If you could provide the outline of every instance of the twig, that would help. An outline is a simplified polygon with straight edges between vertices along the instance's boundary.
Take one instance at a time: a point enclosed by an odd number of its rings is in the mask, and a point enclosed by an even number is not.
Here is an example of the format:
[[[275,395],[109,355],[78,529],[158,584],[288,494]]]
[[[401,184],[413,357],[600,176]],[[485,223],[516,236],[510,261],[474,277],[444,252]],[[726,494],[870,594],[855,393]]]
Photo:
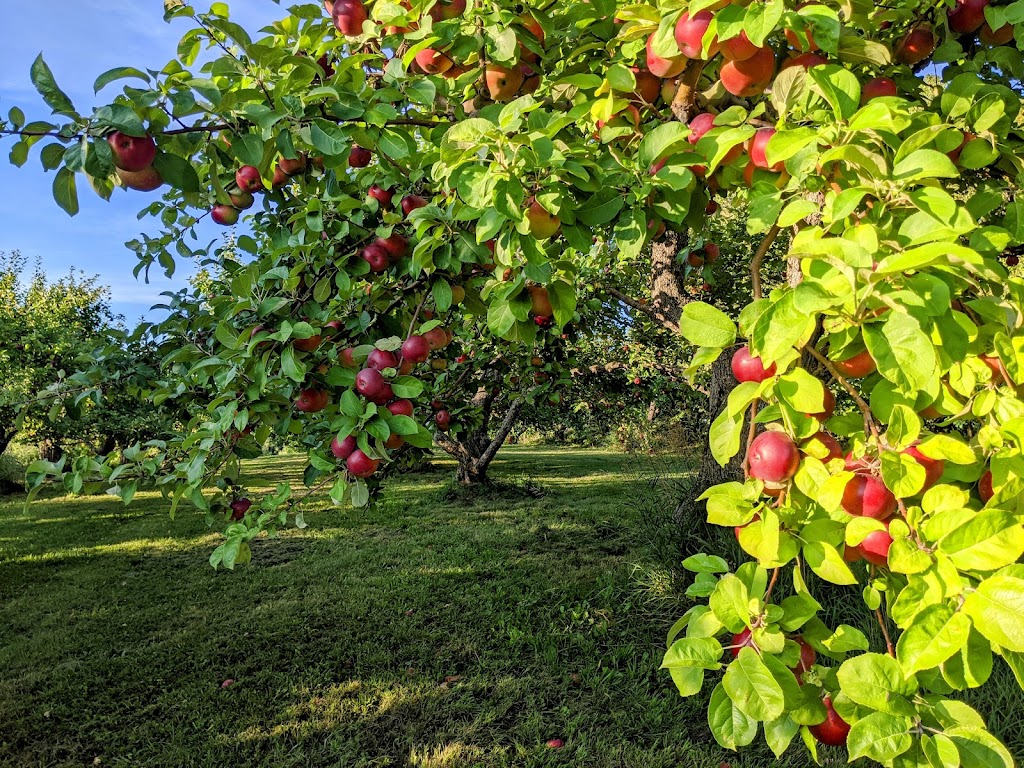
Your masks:
[[[894,658],[896,656],[889,632],[882,614],[880,608],[876,608],[874,613],[877,621],[881,629],[886,645],[888,654]]]
[[[811,345],[807,345],[803,349],[820,363],[854,400],[861,412],[868,430],[878,441],[879,435],[870,407],[857,391],[836,369],[833,364]]]
[[[412,335],[412,332],[427,297],[428,292],[424,291],[420,301],[413,315],[408,332],[406,335],[407,340]]]
[[[656,308],[651,305],[642,303],[636,299],[630,297],[614,288],[601,286],[604,291],[621,302],[635,309],[648,315],[659,322],[667,329],[678,334],[680,331],[679,325],[668,318]]]
[[[750,268],[752,281],[753,296],[754,300],[762,298],[762,283],[760,271],[764,259],[768,251],[778,236],[780,229],[777,225],[773,225],[766,234],[759,246],[751,262]]]
[[[781,568],[774,568],[772,572],[772,576],[764,596],[763,601],[767,603],[770,598],[779,578]]]
[[[742,467],[745,479],[749,477],[749,454],[750,446],[756,434],[756,419],[760,398],[755,398],[750,407],[749,416],[749,421],[745,451]]]

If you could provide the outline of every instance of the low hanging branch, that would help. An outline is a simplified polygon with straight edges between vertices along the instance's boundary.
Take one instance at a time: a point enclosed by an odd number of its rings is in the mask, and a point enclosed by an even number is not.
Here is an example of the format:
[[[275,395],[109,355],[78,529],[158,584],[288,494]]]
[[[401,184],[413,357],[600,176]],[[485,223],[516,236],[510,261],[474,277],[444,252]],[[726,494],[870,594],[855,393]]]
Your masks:
[[[629,296],[614,288],[606,287],[604,289],[606,293],[626,305],[649,316],[660,324],[666,329],[676,334],[680,332],[679,325],[673,321],[657,308],[649,304],[645,304],[640,301]]]

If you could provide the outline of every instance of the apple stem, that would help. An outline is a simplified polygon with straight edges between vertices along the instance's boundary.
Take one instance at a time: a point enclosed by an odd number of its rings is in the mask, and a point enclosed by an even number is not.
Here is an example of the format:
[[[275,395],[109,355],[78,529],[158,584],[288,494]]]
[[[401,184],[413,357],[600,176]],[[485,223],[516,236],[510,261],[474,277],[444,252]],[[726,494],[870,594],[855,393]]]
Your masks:
[[[427,291],[424,292],[410,322],[409,330],[406,335],[406,339],[412,336],[414,328],[427,297]]]
[[[881,440],[869,405],[860,395],[854,387],[841,375],[830,361],[826,358],[812,345],[808,344],[803,349],[818,361],[855,401],[863,416],[866,427],[877,441]]]

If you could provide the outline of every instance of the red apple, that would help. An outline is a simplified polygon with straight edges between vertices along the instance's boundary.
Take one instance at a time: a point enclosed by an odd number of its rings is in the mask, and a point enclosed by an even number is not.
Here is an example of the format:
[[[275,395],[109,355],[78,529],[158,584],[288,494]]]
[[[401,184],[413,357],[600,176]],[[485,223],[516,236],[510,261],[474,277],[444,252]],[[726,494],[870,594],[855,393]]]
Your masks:
[[[903,452],[910,456],[925,469],[926,478],[921,492],[928,490],[936,484],[944,473],[945,465],[944,460],[938,459],[933,459],[924,455],[914,444]]]
[[[835,459],[842,458],[843,454],[842,448],[837,439],[823,430],[812,435],[805,443],[815,440],[822,444],[828,451],[828,455],[821,460],[826,463]]]
[[[751,162],[756,168],[767,170],[778,173],[784,170],[784,163],[780,161],[770,166],[766,157],[766,148],[769,141],[776,133],[775,129],[766,127],[757,130],[753,137],[749,140],[748,150]]]
[[[864,560],[876,566],[882,567],[886,567],[888,554],[893,540],[887,530],[883,531],[874,531],[868,534],[857,548]]]
[[[936,45],[936,38],[930,26],[924,24],[916,27],[909,31],[896,48],[895,55],[898,61],[912,67],[927,59],[934,52]]]
[[[362,168],[368,166],[372,158],[372,152],[368,149],[355,145],[351,149],[348,161],[349,166],[353,168]]]
[[[456,18],[463,14],[466,8],[466,0],[437,0],[427,13],[435,23]]]
[[[840,374],[847,378],[862,378],[874,372],[877,368],[875,361],[867,350],[865,350],[849,358],[839,361],[833,361],[833,365]]]
[[[984,11],[989,4],[989,0],[956,0],[955,6],[947,11],[949,30],[958,35],[972,34],[980,29],[985,20]]]
[[[446,410],[440,410],[435,414],[434,419],[436,426],[442,431],[448,431],[450,428],[451,418],[450,413]]]
[[[719,77],[726,90],[733,95],[742,98],[750,98],[762,94],[773,79],[775,72],[775,52],[770,46],[761,47],[748,59],[741,61],[728,61],[723,64],[719,73]]]
[[[154,139],[148,134],[142,137],[131,136],[116,130],[106,138],[113,154],[113,162],[116,168],[131,172],[138,172],[144,170],[152,164],[157,154],[157,149]]]
[[[816,663],[816,652],[801,636],[797,636],[791,639],[797,642],[800,647],[800,655],[798,663],[794,668],[794,673],[799,681],[802,674],[810,669]]]
[[[358,368],[359,364],[354,360],[354,349],[350,347],[342,350],[342,351],[339,355],[339,361],[342,366],[348,368]]]
[[[705,112],[697,115],[689,121],[689,125],[691,132],[688,138],[689,143],[695,144],[707,133],[714,127],[715,115],[711,113]]]
[[[372,243],[360,252],[360,257],[369,264],[372,273],[377,273],[385,271],[390,266],[390,260],[387,251],[377,243]]]
[[[982,501],[986,503],[994,496],[993,477],[991,470],[987,470],[981,477],[978,482],[978,492]]]
[[[379,406],[383,406],[394,399],[393,389],[390,383],[384,382],[382,389],[376,395],[368,395],[367,399],[371,402]]]
[[[409,400],[405,399],[399,399],[387,405],[387,407],[390,413],[397,416],[402,415],[402,416],[413,417],[414,411],[413,403]]]
[[[240,211],[232,206],[221,204],[217,204],[211,211],[211,219],[218,224],[225,226],[230,226],[236,224],[239,219]]]
[[[368,196],[378,201],[381,207],[386,208],[391,208],[393,197],[393,191],[385,189],[377,184],[373,184],[368,191]]]
[[[835,411],[836,403],[835,396],[830,389],[825,388],[824,391],[823,403],[824,407],[822,412],[811,414],[807,414],[823,422],[831,417]]]
[[[295,408],[301,412],[310,413],[315,413],[321,411],[328,405],[329,397],[326,391],[310,389],[305,389],[300,391],[295,401]]]
[[[646,45],[646,61],[647,69],[657,77],[666,78],[670,78],[675,77],[681,73],[687,62],[687,58],[683,55],[666,58],[657,55],[652,48],[654,36],[653,33],[648,39]]]
[[[150,166],[139,171],[127,171],[120,169],[116,169],[117,175],[126,188],[137,191],[146,192],[154,191],[163,185],[164,181],[160,173],[154,167]]]
[[[732,357],[731,366],[734,376],[738,382],[761,382],[775,375],[777,371],[777,367],[774,363],[766,370],[760,358],[751,355],[749,346],[743,346],[736,351]]]
[[[716,243],[710,242],[706,242],[703,247],[706,263],[711,264],[716,262],[720,255],[720,248]]]
[[[427,341],[428,345],[431,350],[437,350],[443,348],[448,345],[450,339],[446,330],[440,327],[437,327],[423,334],[423,338]]]
[[[422,50],[415,55],[415,62],[425,74],[442,74],[448,71],[455,64],[446,53],[430,48]]]
[[[320,345],[322,338],[319,334],[303,339],[293,339],[293,345],[295,349],[306,352],[311,352],[316,350]]]
[[[827,697],[822,700],[827,712],[825,722],[809,727],[810,731],[817,741],[828,746],[841,746],[846,744],[851,727],[836,712],[832,704],[831,698]]]
[[[362,34],[363,23],[368,19],[362,0],[335,0],[332,11],[332,19],[338,31],[344,36],[357,36]]]
[[[253,504],[248,498],[240,498],[232,501],[229,506],[232,512],[230,519],[233,521],[239,521],[243,519]]]
[[[424,362],[429,358],[430,348],[428,341],[422,336],[418,335],[414,335],[405,340],[401,348],[401,352],[403,359],[416,364]]]
[[[391,259],[396,260],[400,259],[405,256],[408,250],[408,242],[405,237],[395,231],[387,238],[376,238],[375,243],[385,250]]]
[[[537,201],[533,200],[528,207],[526,216],[528,220],[531,235],[538,239],[547,239],[555,235],[560,230],[560,218],[550,213]]]
[[[744,61],[750,58],[757,52],[758,48],[751,43],[746,33],[742,32],[737,36],[721,42],[721,47],[723,56],[728,59],[734,61]]]
[[[281,158],[278,164],[282,172],[289,177],[297,175],[305,171],[307,167],[307,158],[305,154],[301,154],[295,158]]]
[[[263,189],[263,184],[260,172],[256,167],[249,165],[244,165],[236,171],[236,184],[240,190],[252,193]]]
[[[846,484],[841,503],[843,507],[850,515],[868,517],[884,521],[891,517],[896,511],[898,506],[895,496],[884,484],[881,478],[874,475],[857,474]]]
[[[421,196],[413,194],[405,197],[401,202],[401,208],[405,216],[408,217],[414,210],[428,206],[428,201]]]
[[[876,77],[869,81],[863,86],[861,96],[861,103],[862,105],[875,98],[884,97],[890,97],[898,95],[898,90],[896,84],[892,79],[885,77]]]
[[[384,390],[386,383],[379,371],[373,368],[365,368],[356,375],[355,386],[357,391],[362,395],[368,399],[378,397]]]
[[[745,628],[740,632],[732,636],[732,646],[731,651],[734,657],[738,656],[743,647],[748,647],[757,650],[758,647],[753,640],[752,636],[752,632],[750,628]]]
[[[392,352],[375,348],[370,353],[366,362],[367,367],[380,371],[390,368],[398,368],[398,362],[397,357]]]
[[[380,460],[371,458],[364,453],[361,449],[355,449],[348,457],[346,461],[346,468],[351,475],[357,478],[367,478],[373,475],[379,467]]]
[[[703,39],[714,17],[710,11],[702,10],[691,16],[688,12],[683,12],[676,24],[675,31],[675,39],[678,47],[683,56],[692,59],[704,59],[703,50]],[[713,37],[709,44],[708,59],[713,58],[718,51],[718,39]]]
[[[769,483],[782,483],[793,477],[800,465],[800,453],[793,441],[788,435],[777,431],[766,431],[754,438],[750,445],[748,456],[749,471],[751,476]]]
[[[332,453],[338,460],[346,460],[357,448],[357,440],[354,435],[350,435],[340,442],[337,437],[333,438],[330,447]]]
[[[823,65],[828,63],[828,59],[817,53],[809,52],[787,58],[782,64],[780,68],[781,71],[798,66],[807,70],[813,67]]]
[[[496,102],[504,102],[511,101],[523,83],[524,77],[522,70],[517,66],[508,66],[496,64],[488,64],[485,70],[485,81],[490,98]]]
[[[994,31],[986,21],[979,31],[979,38],[980,42],[989,47],[995,47],[1007,44],[1014,40],[1014,29],[1012,24],[1007,23],[998,29]]]
[[[636,83],[636,89],[631,95],[631,99],[646,104],[654,104],[657,100],[661,91],[661,79],[650,72],[644,69],[637,67],[631,67]]]
[[[536,285],[532,285],[528,287],[528,291],[531,301],[531,311],[536,316],[549,317],[554,314],[548,291],[544,286]]]

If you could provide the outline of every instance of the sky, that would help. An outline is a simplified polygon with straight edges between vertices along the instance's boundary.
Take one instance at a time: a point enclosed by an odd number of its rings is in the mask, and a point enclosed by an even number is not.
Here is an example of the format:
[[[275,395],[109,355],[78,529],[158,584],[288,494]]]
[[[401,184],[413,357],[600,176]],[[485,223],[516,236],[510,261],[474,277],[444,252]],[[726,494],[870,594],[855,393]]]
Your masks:
[[[5,116],[14,105],[23,109],[29,121],[50,118],[50,111],[33,88],[29,75],[32,62],[41,51],[57,81],[81,113],[88,114],[92,108],[110,102],[124,84],[117,82],[94,96],[93,85],[97,76],[117,66],[159,69],[174,57],[178,40],[192,26],[186,18],[167,23],[163,22],[162,0],[82,0],[59,4],[59,19],[53,3],[0,1],[9,6],[0,16],[9,32],[0,48],[0,108]],[[6,137],[0,145],[0,251],[19,250],[31,260],[40,259],[47,276],[60,277],[73,268],[98,277],[111,288],[113,309],[131,324],[143,317],[159,320],[161,314],[148,309],[161,301],[160,292],[185,287],[192,264],[180,262],[174,279],[166,279],[161,269],[152,269],[149,284],[131,275],[138,258],[123,244],[145,232],[156,235],[160,223],[137,218],[137,213],[158,195],[117,190],[109,203],[94,194],[80,175],[78,184],[81,212],[70,218],[52,200],[53,173],[44,173],[38,158],[40,145],[36,145],[27,163],[20,170],[6,160],[14,141]],[[272,0],[230,0],[231,19],[253,33],[270,22],[283,17],[286,11]],[[206,221],[199,231],[199,241],[204,244],[225,231]],[[196,0],[191,3],[198,11],[209,9],[210,0]]]

